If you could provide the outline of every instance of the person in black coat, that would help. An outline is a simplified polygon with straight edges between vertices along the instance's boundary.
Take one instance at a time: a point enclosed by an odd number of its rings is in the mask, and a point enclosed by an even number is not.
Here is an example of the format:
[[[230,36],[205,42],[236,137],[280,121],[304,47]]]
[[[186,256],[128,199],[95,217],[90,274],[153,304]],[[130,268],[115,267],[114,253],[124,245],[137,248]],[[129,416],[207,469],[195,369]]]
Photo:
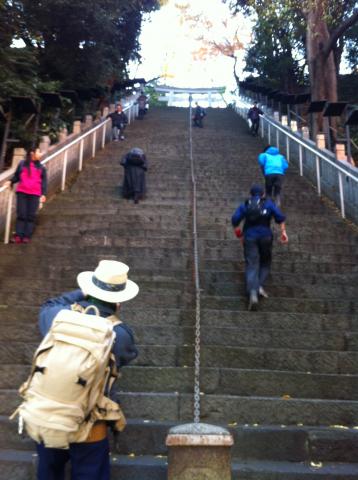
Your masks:
[[[122,192],[123,197],[127,199],[133,199],[134,203],[138,203],[140,199],[143,199],[146,191],[146,180],[145,176],[148,166],[146,156],[141,148],[132,148],[122,159],[120,163],[124,168],[124,178]]]
[[[123,140],[125,139],[124,135],[124,131],[126,126],[128,122],[128,119],[126,115],[123,111],[122,105],[118,104],[115,111],[107,116],[107,118],[111,118],[112,122],[112,131],[113,139],[114,141]]]

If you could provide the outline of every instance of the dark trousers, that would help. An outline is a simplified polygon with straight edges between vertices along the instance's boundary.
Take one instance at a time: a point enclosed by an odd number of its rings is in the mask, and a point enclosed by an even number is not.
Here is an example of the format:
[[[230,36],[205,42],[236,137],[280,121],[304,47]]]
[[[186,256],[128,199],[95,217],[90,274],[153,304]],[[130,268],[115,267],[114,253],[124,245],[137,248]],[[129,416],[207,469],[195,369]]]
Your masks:
[[[258,119],[254,119],[256,120],[251,120],[252,124],[251,125],[251,133],[255,135],[258,135],[259,125],[260,120]]]
[[[270,174],[265,176],[265,186],[266,196],[272,197],[273,196],[275,197],[279,195],[281,191],[283,179],[283,175],[277,174]]]
[[[194,126],[196,126],[200,128],[203,128],[203,118],[200,116],[196,116],[193,118],[193,122]]]
[[[35,195],[26,194],[21,192],[17,192],[17,206],[16,210],[17,214],[16,223],[16,234],[22,238],[26,237],[31,238],[34,230],[36,213],[38,209],[39,205],[40,197]]]
[[[266,237],[255,239],[244,239],[244,246],[245,267],[246,287],[248,294],[253,290],[258,291],[260,286],[263,286],[270,272],[272,257],[272,245],[273,239],[271,235],[270,237]]]
[[[37,444],[38,461],[37,480],[65,480],[65,467],[67,462],[71,461],[71,480],[110,480],[110,468],[109,445],[108,438],[98,442],[88,443],[78,443],[71,444],[68,450],[50,448],[46,448],[41,444]]]

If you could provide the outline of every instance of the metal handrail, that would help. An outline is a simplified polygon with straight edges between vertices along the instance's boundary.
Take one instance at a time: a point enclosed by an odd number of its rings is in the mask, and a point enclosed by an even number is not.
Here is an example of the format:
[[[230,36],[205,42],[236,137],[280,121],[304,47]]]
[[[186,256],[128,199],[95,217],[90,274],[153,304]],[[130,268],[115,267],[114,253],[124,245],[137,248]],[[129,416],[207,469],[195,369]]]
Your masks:
[[[303,149],[307,150],[314,154],[316,159],[316,179],[318,195],[321,196],[321,184],[320,159],[333,167],[337,171],[339,188],[341,216],[345,219],[345,208],[343,182],[343,175],[358,183],[358,169],[356,173],[352,172],[347,168],[355,168],[353,167],[345,167],[336,163],[336,161],[332,160],[321,150],[317,147],[312,145],[295,133],[291,131],[286,127],[280,124],[267,114],[261,116],[262,121],[263,119],[261,133],[262,137],[264,137],[264,122],[268,123],[268,138],[270,144],[271,138],[271,127],[276,128],[277,142],[278,143],[279,132],[283,133],[286,138],[286,152],[287,160],[290,161],[289,138],[299,145],[299,163],[300,175],[303,176]],[[235,108],[236,112],[246,119],[246,111],[251,105],[240,97],[239,101],[242,107],[236,105]],[[245,108],[245,112],[241,111]]]
[[[67,154],[69,149],[76,145],[80,145],[78,171],[82,171],[84,146],[84,139],[92,134],[93,138],[91,154],[93,158],[96,155],[97,131],[102,128],[101,148],[104,148],[106,141],[106,128],[111,119],[101,119],[100,122],[78,137],[49,155],[45,159],[41,161],[41,165],[45,165],[55,158],[62,154],[64,154],[61,179],[61,191],[64,191],[66,185],[67,165]],[[9,243],[11,223],[12,223],[12,217],[13,193],[11,190],[7,203],[6,210],[4,244]],[[132,111],[134,119],[138,114],[137,96],[135,96],[123,110],[124,112],[128,112],[128,124],[130,124],[132,119]],[[0,186],[0,194],[11,188],[7,185]],[[9,169],[9,176],[13,171],[15,169]]]
[[[193,155],[192,128],[192,111],[191,94],[189,100],[189,151],[191,171],[192,193],[192,215],[193,219],[192,223],[193,229],[193,242],[194,264],[194,270],[195,292],[196,299],[195,314],[195,334],[194,357],[194,423],[199,423],[201,414],[200,378],[201,358],[201,353],[200,349],[201,345],[201,295],[200,286],[199,263],[198,235],[197,228],[197,185],[195,173],[195,165]]]

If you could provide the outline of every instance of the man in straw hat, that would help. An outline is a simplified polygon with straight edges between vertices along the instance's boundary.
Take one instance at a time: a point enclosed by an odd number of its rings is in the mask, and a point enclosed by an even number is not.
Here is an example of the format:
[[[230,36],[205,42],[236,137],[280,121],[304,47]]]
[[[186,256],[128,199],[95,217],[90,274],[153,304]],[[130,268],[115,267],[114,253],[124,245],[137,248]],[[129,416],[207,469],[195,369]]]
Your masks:
[[[94,271],[86,271],[79,274],[77,280],[80,289],[67,293],[62,296],[48,300],[41,308],[39,321],[41,334],[44,336],[48,333],[55,318],[62,309],[73,310],[74,303],[84,309],[90,306],[96,307],[101,317],[110,318],[113,322],[113,316],[118,310],[121,303],[132,299],[138,294],[139,288],[137,284],[127,278],[129,267],[121,262],[110,260],[101,260]],[[109,443],[107,436],[107,424],[104,420],[95,423],[86,441],[79,443],[70,443],[69,449],[46,448],[43,444],[36,444],[39,457],[37,480],[63,480],[65,476],[65,465],[70,459],[72,470],[72,480],[110,480]],[[136,358],[138,354],[131,329],[126,324],[114,322],[115,339],[112,348],[117,367],[122,367]],[[88,314],[97,314],[92,310],[88,309]]]

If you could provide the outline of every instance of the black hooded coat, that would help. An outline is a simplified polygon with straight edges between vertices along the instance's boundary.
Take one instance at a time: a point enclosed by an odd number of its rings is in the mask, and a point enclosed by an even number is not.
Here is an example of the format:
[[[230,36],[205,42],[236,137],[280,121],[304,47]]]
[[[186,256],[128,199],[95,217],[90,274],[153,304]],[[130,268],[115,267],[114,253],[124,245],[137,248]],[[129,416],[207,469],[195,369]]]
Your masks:
[[[146,192],[146,173],[148,166],[146,156],[141,148],[133,148],[123,157],[120,163],[124,168],[124,178],[122,192],[123,197],[129,199],[138,199],[143,198]]]

